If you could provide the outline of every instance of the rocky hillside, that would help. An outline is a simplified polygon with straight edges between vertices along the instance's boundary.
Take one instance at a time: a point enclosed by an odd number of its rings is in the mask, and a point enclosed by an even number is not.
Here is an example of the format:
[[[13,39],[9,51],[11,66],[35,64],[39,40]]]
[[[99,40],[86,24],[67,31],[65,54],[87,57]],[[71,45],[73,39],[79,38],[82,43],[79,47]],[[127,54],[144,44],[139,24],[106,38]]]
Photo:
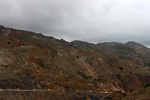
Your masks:
[[[150,98],[150,87],[148,88],[146,88],[134,93],[133,94],[128,96],[129,97],[127,97],[122,100],[149,100]]]
[[[49,89],[58,90],[73,91],[77,90],[88,91],[90,90],[95,91],[106,92],[110,93],[116,91],[121,91],[121,93],[129,94],[135,91],[143,88],[145,84],[150,83],[150,50],[142,45],[134,42],[129,42],[125,44],[112,42],[108,43],[102,43],[94,44],[81,41],[76,41],[68,42],[62,39],[60,40],[32,32],[21,30],[7,28],[0,26],[0,84],[0,88],[5,89]]]

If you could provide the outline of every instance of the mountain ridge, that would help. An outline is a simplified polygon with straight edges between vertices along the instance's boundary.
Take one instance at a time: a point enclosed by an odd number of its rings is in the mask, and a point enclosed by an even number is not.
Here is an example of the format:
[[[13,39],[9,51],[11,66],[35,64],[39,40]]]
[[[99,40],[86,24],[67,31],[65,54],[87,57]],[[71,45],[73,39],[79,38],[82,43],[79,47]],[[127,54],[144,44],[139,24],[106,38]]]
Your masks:
[[[143,44],[135,42],[136,41],[127,41],[126,43],[116,42],[105,42],[91,43],[86,41],[78,40],[74,40],[70,42],[64,40],[65,39],[57,39],[52,36],[46,36],[40,33],[38,33],[30,31],[23,30],[15,29],[7,27],[0,25],[0,29],[5,29],[12,30],[25,31],[30,33],[34,33],[39,35],[51,38],[58,40],[64,41],[63,40],[66,42],[70,43],[75,42],[87,43],[92,44],[106,44],[110,45],[121,44],[127,44],[134,45],[132,44],[137,45],[145,46]],[[36,37],[35,36],[35,38],[36,38]]]

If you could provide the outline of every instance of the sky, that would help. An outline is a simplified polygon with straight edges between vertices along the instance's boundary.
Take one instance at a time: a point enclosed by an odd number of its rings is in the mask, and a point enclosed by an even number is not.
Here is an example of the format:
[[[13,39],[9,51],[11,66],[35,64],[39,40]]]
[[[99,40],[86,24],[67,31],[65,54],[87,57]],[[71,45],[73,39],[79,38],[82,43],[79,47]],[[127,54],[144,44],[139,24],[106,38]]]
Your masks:
[[[63,38],[63,39],[68,41],[79,40],[95,43],[104,42],[121,42],[134,41],[142,43],[146,45],[150,44],[150,39],[149,41],[150,33],[150,0],[0,0],[0,25],[13,28],[32,31],[34,32],[41,33],[48,36],[52,36],[59,39]]]

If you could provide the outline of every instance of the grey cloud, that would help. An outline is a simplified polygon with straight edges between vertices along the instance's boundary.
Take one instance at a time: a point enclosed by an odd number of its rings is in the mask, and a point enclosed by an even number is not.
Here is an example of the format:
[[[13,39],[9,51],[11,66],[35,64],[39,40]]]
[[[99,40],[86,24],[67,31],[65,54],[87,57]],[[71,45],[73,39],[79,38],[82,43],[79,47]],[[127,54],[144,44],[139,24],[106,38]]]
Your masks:
[[[0,20],[1,24],[6,26],[11,27],[28,30],[42,33],[46,35],[53,36],[57,38],[63,38],[69,41],[74,40],[83,40],[91,42],[115,41],[118,42],[126,42],[130,40],[134,40],[138,42],[142,42],[149,41],[150,23],[150,8],[149,6],[150,2],[145,0],[130,0],[132,1],[126,0],[0,0]]]

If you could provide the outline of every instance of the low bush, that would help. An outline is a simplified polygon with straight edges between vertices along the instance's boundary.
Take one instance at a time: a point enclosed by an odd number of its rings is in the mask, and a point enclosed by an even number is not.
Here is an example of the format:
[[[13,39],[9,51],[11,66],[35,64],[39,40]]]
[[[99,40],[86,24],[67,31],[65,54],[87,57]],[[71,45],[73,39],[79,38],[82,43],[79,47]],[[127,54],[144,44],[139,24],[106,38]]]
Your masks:
[[[145,88],[150,87],[150,83],[148,83],[143,87]]]

